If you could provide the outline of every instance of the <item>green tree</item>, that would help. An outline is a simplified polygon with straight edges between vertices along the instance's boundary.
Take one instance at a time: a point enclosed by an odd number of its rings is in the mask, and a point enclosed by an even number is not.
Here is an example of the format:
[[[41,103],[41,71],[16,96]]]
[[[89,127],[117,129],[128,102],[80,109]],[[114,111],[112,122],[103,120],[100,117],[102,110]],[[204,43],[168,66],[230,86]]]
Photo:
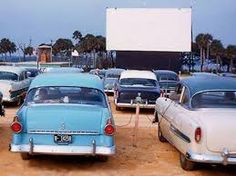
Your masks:
[[[83,37],[81,32],[77,30],[73,32],[73,36],[72,37],[76,42],[75,46],[76,45],[77,45],[77,47],[82,39],[82,37]]]
[[[27,55],[31,56],[33,53],[33,49],[34,51],[33,47],[29,46],[25,48],[24,49],[24,54]]]
[[[4,39],[1,39],[0,44],[0,52],[5,55],[5,60],[8,52],[11,57],[11,54],[16,52],[16,47],[15,43],[10,41],[10,40],[6,38],[2,38]]]
[[[62,56],[71,56],[71,52],[74,47],[74,46],[71,40],[69,39],[67,39],[59,38],[55,43],[53,46],[53,54],[55,55],[60,54]]]
[[[201,71],[203,71],[203,64],[206,58],[206,54],[208,59],[209,57],[209,53],[210,45],[213,39],[212,35],[207,33],[208,34],[206,34],[201,33],[197,35],[195,39],[196,43],[200,50],[200,55],[201,67]]]
[[[219,68],[221,68],[222,61],[221,58],[224,54],[224,48],[222,42],[219,40],[213,40],[211,46],[211,52],[210,52],[212,56],[214,56],[216,60],[217,66],[217,72],[219,72]]]
[[[234,63],[235,62],[233,62],[236,57],[236,45],[228,45],[226,49],[225,50],[225,55],[228,60],[229,58],[230,64],[229,63],[230,66],[228,68],[228,72],[231,71],[232,72],[233,71]]]

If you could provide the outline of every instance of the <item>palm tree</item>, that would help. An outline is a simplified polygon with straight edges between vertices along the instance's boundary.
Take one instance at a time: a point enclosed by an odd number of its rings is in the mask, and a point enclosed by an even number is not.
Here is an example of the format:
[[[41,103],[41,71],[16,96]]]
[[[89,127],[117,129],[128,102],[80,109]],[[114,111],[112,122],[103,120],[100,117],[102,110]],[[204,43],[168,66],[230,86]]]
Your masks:
[[[80,31],[77,30],[73,32],[73,34],[72,38],[76,41],[76,45],[79,45],[79,43],[82,39],[82,35]]]
[[[200,49],[200,53],[201,67],[201,71],[203,71],[203,64],[207,56],[208,59],[209,57],[209,53],[210,45],[213,39],[212,35],[208,33],[204,34],[205,33],[201,33],[197,35],[195,39],[195,40],[197,44],[199,49]]]
[[[227,57],[230,61],[230,67],[228,67],[228,72],[231,71],[232,72],[233,71],[233,67],[234,63],[233,61],[236,56],[236,45],[228,45],[225,51],[226,58]]]
[[[217,72],[219,72],[219,65],[221,68],[221,57],[223,56],[224,52],[224,48],[222,42],[219,40],[213,40],[211,46],[211,55],[215,57],[217,65]]]
[[[198,46],[200,50],[200,55],[201,67],[201,71],[203,71],[203,62],[204,64],[203,55],[203,50],[205,42],[204,35],[205,34],[201,33],[197,35],[195,39],[196,43]]]

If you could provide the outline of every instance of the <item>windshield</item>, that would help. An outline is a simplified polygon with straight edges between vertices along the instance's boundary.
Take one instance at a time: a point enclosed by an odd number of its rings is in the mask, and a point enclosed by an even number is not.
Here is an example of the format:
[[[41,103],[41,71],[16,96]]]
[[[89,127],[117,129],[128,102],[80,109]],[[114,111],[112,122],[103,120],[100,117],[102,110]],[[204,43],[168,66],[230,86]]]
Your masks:
[[[157,81],[155,80],[150,79],[138,78],[125,78],[120,80],[120,85],[123,86],[134,86],[136,85],[141,86],[145,86],[156,87],[157,85]]]
[[[236,108],[236,91],[215,91],[213,92],[208,92],[200,93],[196,95],[192,98],[192,107],[195,108],[227,108],[231,107]]]
[[[42,87],[38,88],[31,89],[26,98],[26,103],[43,104],[65,103],[68,104],[86,104],[97,105],[105,107],[107,107],[105,97],[103,93],[99,90],[90,88],[78,87]]]
[[[120,76],[120,74],[116,73],[109,73],[111,74],[107,74],[106,77],[109,78],[117,78],[117,80]]]
[[[166,80],[173,81],[178,81],[178,76],[174,74],[156,74],[158,81]]]
[[[163,89],[171,89],[175,90],[175,88],[177,84],[176,82],[159,82],[160,88]]]
[[[5,72],[1,71],[0,74],[0,80],[9,80],[18,81],[18,75],[14,73],[9,72]]]

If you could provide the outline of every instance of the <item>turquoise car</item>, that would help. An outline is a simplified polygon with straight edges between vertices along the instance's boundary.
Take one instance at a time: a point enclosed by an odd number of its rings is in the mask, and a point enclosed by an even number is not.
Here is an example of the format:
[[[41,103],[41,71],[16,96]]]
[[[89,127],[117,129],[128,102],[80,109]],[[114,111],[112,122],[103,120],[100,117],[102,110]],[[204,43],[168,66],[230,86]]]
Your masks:
[[[108,100],[104,92],[103,83],[98,77],[90,74],[76,73],[58,74],[48,73],[37,76],[32,82],[29,89],[24,103],[18,111],[16,116],[11,124],[11,128],[13,132],[12,140],[10,146],[10,151],[20,153],[23,160],[29,159],[34,155],[38,154],[61,155],[90,155],[97,156],[103,160],[107,160],[108,156],[115,154],[115,145],[114,140],[115,126]]]

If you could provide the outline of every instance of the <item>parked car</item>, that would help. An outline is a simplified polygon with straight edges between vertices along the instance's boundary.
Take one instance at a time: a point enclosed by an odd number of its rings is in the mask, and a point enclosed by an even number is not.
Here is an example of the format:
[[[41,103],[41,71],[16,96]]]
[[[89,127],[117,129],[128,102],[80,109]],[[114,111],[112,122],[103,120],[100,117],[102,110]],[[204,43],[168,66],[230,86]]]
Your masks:
[[[91,69],[89,73],[92,74],[97,75],[102,79],[106,78],[105,77],[106,71],[105,69],[92,69],[92,71]]]
[[[164,96],[169,96],[170,93],[175,91],[175,89],[176,85],[179,80],[179,79],[178,75],[174,72],[169,70],[154,70],[153,72],[155,73],[160,86],[161,91],[166,95]]]
[[[236,78],[236,74],[230,73],[221,73],[220,76],[227,77],[229,77]]]
[[[2,104],[3,95],[0,91],[0,116],[5,116],[5,112],[4,107]]]
[[[27,67],[24,69],[26,69],[28,74],[27,74],[29,78],[33,79],[37,76],[43,72],[39,69],[31,67]]]
[[[181,167],[185,170],[193,170],[197,163],[224,164],[224,165],[231,164],[236,164],[236,160],[235,156],[236,148],[235,142],[232,138],[232,135],[236,133],[235,125],[236,121],[235,115],[236,113],[236,79],[232,78],[218,77],[191,77],[180,81],[177,85],[176,92],[171,94],[170,98],[162,97],[158,98],[156,102],[155,115],[158,120],[158,137],[161,142],[169,141],[180,153],[180,161]]]
[[[153,108],[154,110],[156,100],[160,95],[160,88],[156,77],[154,73],[150,71],[128,70],[122,72],[119,80],[117,85],[115,89],[115,96],[114,96],[116,108],[118,110],[121,108],[132,108],[136,107],[134,100],[139,96],[141,97],[143,102],[140,107],[143,108]]]
[[[0,66],[0,91],[2,92],[3,96],[3,101],[6,102],[12,102],[16,104],[16,105],[20,105],[20,104],[23,100],[31,82],[32,81],[28,78],[27,71],[27,70],[23,68],[10,66]]]
[[[104,88],[106,93],[114,93],[114,89],[115,85],[117,82],[121,74],[124,70],[125,69],[113,68],[112,69],[108,69],[106,72],[104,82]]]
[[[66,74],[42,74],[38,76],[33,80],[28,92],[25,102],[19,110],[11,125],[11,128],[14,133],[10,146],[10,151],[22,153],[21,154],[22,159],[29,159],[35,154],[77,155],[97,155],[105,160],[109,156],[115,154],[115,147],[114,138],[115,126],[111,111],[106,94],[104,92],[102,80],[101,80],[96,76],[88,74],[82,74],[68,73]]]
[[[82,68],[68,67],[49,67],[47,68],[46,68],[42,71],[45,73],[82,73],[83,71],[83,69]]]
[[[191,73],[191,76],[197,77],[195,76],[207,77],[214,76],[212,77],[217,77],[218,75],[213,73],[205,72],[193,72],[195,73]]]

